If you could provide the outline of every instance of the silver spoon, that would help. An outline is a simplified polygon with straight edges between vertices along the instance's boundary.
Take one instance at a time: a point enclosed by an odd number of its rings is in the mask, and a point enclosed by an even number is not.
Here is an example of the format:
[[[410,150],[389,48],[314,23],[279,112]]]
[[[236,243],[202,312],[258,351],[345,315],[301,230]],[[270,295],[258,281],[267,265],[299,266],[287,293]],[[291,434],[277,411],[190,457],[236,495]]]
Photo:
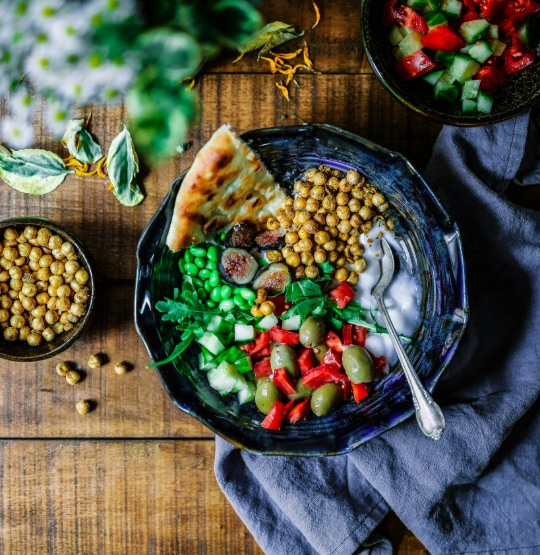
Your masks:
[[[439,440],[445,427],[445,418],[439,406],[423,386],[404,349],[385,305],[383,296],[394,275],[394,257],[389,243],[383,238],[381,242],[383,254],[380,261],[381,273],[379,280],[372,290],[372,295],[376,301],[380,312],[385,322],[389,334],[410,387],[417,420],[422,432],[428,437],[435,440]]]

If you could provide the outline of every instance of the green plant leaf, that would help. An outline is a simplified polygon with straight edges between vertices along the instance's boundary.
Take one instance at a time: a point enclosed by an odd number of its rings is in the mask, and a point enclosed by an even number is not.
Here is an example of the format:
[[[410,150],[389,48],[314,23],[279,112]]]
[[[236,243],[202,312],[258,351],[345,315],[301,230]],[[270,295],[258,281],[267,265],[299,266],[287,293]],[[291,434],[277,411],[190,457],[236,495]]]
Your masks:
[[[304,31],[296,32],[293,25],[288,24],[278,21],[267,24],[261,28],[257,34],[243,46],[238,49],[242,56],[248,52],[260,49],[258,58],[268,52],[272,49],[290,40],[304,36]]]
[[[67,169],[62,159],[57,155],[51,152],[40,149],[25,149],[11,152],[3,147],[0,151],[0,177],[9,185],[20,192],[39,195],[48,193],[57,188],[72,171]]]
[[[87,119],[71,119],[62,138],[62,143],[68,150],[70,155],[80,162],[91,164],[99,160],[102,156],[102,151],[100,145],[96,143],[90,133],[85,128]]]
[[[126,126],[122,122],[122,130],[113,140],[110,146],[107,157],[107,172],[111,183],[113,187],[113,193],[121,203],[126,206],[134,206],[140,203],[144,198],[135,180],[136,175],[139,169],[137,157],[131,136]]]

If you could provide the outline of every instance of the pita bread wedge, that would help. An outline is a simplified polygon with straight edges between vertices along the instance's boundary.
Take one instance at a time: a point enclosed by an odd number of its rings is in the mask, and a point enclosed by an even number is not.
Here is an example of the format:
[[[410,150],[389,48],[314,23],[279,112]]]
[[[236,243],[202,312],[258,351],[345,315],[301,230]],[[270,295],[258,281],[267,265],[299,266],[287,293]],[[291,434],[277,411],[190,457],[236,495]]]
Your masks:
[[[169,248],[174,252],[203,241],[213,234],[238,222],[263,223],[282,206],[286,193],[281,189],[255,152],[226,124],[219,128],[197,154],[193,164],[186,174],[176,197],[173,217],[166,241]]]

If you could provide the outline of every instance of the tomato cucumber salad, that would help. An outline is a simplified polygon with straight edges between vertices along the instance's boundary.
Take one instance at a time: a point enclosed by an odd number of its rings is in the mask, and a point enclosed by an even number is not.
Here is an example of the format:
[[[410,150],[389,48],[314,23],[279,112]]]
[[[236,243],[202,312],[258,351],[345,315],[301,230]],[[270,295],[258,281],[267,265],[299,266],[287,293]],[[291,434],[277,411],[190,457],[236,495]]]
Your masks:
[[[443,102],[459,102],[463,113],[477,112],[487,114],[491,112],[497,91],[504,86],[509,75],[517,73],[534,63],[537,53],[531,39],[531,16],[540,10],[540,3],[530,0],[385,0],[383,11],[383,25],[389,28],[388,35],[396,61],[395,69],[400,79],[407,81],[419,78],[432,86],[435,100]]]

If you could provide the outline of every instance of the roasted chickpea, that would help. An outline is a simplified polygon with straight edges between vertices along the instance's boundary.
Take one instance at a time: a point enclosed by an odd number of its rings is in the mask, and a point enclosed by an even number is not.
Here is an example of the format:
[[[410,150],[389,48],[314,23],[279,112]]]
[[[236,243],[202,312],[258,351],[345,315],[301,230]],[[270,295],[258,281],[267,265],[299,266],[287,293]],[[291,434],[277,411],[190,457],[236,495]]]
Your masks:
[[[348,194],[343,192],[339,192],[336,196],[336,202],[338,206],[345,206],[348,204],[349,200],[349,196]]]
[[[269,262],[280,262],[283,258],[281,253],[277,250],[271,250],[266,253],[266,257]],[[74,301],[76,298],[79,293],[76,293]]]
[[[303,197],[298,197],[294,199],[293,207],[295,211],[300,211],[305,209],[307,204],[307,199]]]
[[[330,227],[336,227],[341,220],[340,220],[339,216],[335,213],[330,213],[326,215],[326,225]]]
[[[29,241],[36,238],[38,232],[36,227],[32,226],[27,226],[23,231],[23,235],[26,240]]]
[[[21,301],[18,298],[13,300],[12,307],[11,305],[10,312],[13,314],[24,314],[25,312],[24,306],[23,306]]]
[[[79,414],[84,415],[90,412],[91,408],[91,403],[87,400],[81,400],[76,403],[76,409]]]
[[[285,259],[286,264],[291,267],[294,268],[298,267],[300,265],[301,261],[300,257],[298,253],[293,252],[288,255]]]
[[[60,376],[65,377],[70,370],[72,369],[71,365],[67,362],[59,362],[56,366],[56,371]]]
[[[301,239],[298,244],[301,252],[310,252],[313,247],[313,241],[308,238],[304,238],[306,239]]]
[[[364,220],[366,220],[366,221],[371,219],[373,215],[373,213],[370,207],[363,205],[365,206],[362,206],[359,212],[359,216]]]
[[[349,273],[347,269],[343,268],[339,268],[334,272],[334,277],[337,281],[342,282],[346,281],[349,275]]]
[[[340,180],[339,185],[339,190],[344,193],[348,193],[352,190],[353,186],[346,178],[344,178]]]
[[[325,250],[320,247],[315,250],[313,257],[314,256],[315,263],[321,264],[325,262],[327,258],[327,254]]]
[[[81,376],[79,372],[75,370],[69,370],[65,376],[67,383],[71,385],[75,385],[76,384],[81,380]]]
[[[300,256],[301,256],[301,263],[306,266],[312,265],[314,262],[314,255],[310,252],[302,252]]]
[[[298,187],[297,192],[298,196],[302,197],[308,199],[306,198],[310,196],[311,188],[311,187],[309,183],[302,182],[300,186]]]
[[[264,301],[260,306],[260,311],[263,316],[266,316],[272,314],[275,308],[274,302],[270,301]]]
[[[365,259],[361,258],[359,258],[354,262],[353,267],[355,272],[359,274],[363,273],[366,270],[367,266]]]
[[[314,199],[318,201],[322,201],[325,196],[326,193],[324,187],[321,185],[316,185],[311,189],[310,194],[310,196]]]
[[[88,362],[88,366],[93,369],[94,369],[98,368],[102,366],[103,362],[102,356],[98,354],[95,354],[90,356]]]
[[[305,270],[305,276],[310,279],[316,279],[319,275],[319,269],[316,265],[310,264],[311,265],[306,265]]]
[[[358,274],[356,272],[352,271],[350,271],[346,281],[348,283],[352,286],[356,286],[358,284],[359,278]]]
[[[275,230],[279,228],[279,223],[277,219],[273,217],[271,217],[267,219],[266,224],[267,229],[271,230]]]
[[[118,362],[117,364],[116,362],[114,369],[115,373],[119,375],[123,375],[127,373],[129,369],[128,363],[124,362]]]
[[[297,280],[301,279],[304,277],[305,273],[305,267],[304,265],[300,265],[293,270],[295,270],[294,275]]]
[[[299,238],[298,233],[295,231],[288,231],[285,235],[284,239],[287,244],[292,245],[293,245],[298,242]]]
[[[40,334],[35,332],[36,331],[33,331],[28,335],[26,340],[29,346],[37,346],[41,344],[42,338]]]
[[[55,339],[56,335],[54,331],[51,327],[46,327],[42,332],[42,336],[44,340],[49,342]]]
[[[313,176],[312,181],[315,186],[322,186],[326,184],[328,179],[327,175],[322,171],[319,171]]]
[[[337,176],[331,176],[327,181],[326,185],[327,189],[332,190],[330,191],[335,191],[338,189],[339,185],[339,180]]]
[[[338,231],[342,234],[347,235],[350,231],[352,228],[352,226],[349,220],[343,218],[337,226]],[[347,237],[344,239],[343,240],[347,240]]]
[[[6,341],[16,341],[19,337],[19,332],[17,328],[11,326],[7,326],[3,331],[3,336]]]
[[[325,251],[334,251],[336,247],[336,242],[335,240],[331,240],[322,245]]]

